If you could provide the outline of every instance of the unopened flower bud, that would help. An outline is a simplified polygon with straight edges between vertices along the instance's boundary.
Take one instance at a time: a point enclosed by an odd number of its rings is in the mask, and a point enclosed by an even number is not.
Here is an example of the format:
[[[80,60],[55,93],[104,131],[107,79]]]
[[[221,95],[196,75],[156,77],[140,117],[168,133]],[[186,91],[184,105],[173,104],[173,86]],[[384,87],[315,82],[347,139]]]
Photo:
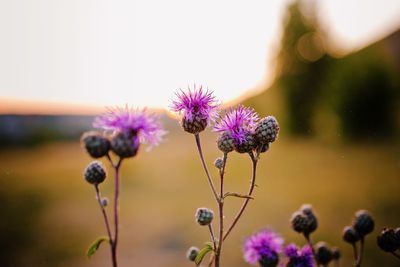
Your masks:
[[[196,247],[193,246],[188,249],[186,254],[186,258],[191,261],[195,261],[196,258],[199,252],[199,249]]]
[[[399,243],[398,245],[398,240],[396,240],[396,234],[394,229],[390,228],[384,228],[378,236],[377,239],[377,243],[380,248],[384,251],[387,252],[393,252],[400,248]]]
[[[344,241],[349,242],[347,243],[353,244],[360,240],[360,237],[358,233],[354,228],[350,226],[346,226],[343,231],[343,237]]]
[[[183,129],[187,132],[193,134],[197,134],[204,130],[207,127],[208,121],[207,117],[205,117],[200,114],[198,114],[194,113],[191,118],[192,119],[188,119],[185,115],[182,119],[182,120],[181,124]]]
[[[312,206],[309,204],[303,204],[300,209],[300,210],[307,218],[307,226],[304,232],[306,233],[304,234],[309,234],[313,232],[317,229],[318,225],[318,221],[317,218],[312,209]]]
[[[111,148],[113,152],[117,155],[122,158],[127,158],[132,157],[136,155],[139,148],[140,143],[138,138],[136,135],[124,132],[116,132],[118,133],[114,134],[111,140]]]
[[[203,226],[208,225],[212,222],[214,215],[212,210],[207,208],[198,208],[195,215],[197,223]]]
[[[224,162],[222,158],[217,158],[214,163],[214,166],[218,169],[222,169],[224,164]]]
[[[293,229],[297,232],[300,233],[304,233],[307,228],[307,218],[302,212],[298,211],[294,213],[293,214],[290,221]]]
[[[332,259],[332,252],[331,250],[325,242],[318,242],[316,245],[316,259],[318,262],[319,263],[323,265],[327,265]]]
[[[360,237],[364,237],[366,235],[370,233],[374,230],[374,221],[372,217],[367,210],[360,210],[356,212],[355,217],[353,222],[353,226],[360,236]]]
[[[264,118],[258,122],[258,125],[256,126],[255,133],[257,140],[263,144],[268,143],[274,142],[278,136],[279,130],[279,125],[276,119],[272,116],[267,116],[269,117]]]
[[[109,203],[109,202],[108,198],[104,197],[102,199],[101,197],[100,203],[101,201],[101,205],[104,207],[107,207]]]
[[[108,152],[110,148],[110,142],[104,135],[99,132],[93,131],[89,131],[91,132],[86,132],[82,135],[81,140],[82,145],[83,145],[90,156],[94,158],[100,158],[106,155],[107,155]]]
[[[106,176],[106,172],[101,162],[97,161],[93,161],[87,166],[84,172],[84,176],[86,181],[91,184],[95,184],[94,185],[102,183],[105,180]]]
[[[225,153],[228,153],[234,150],[235,149],[234,140],[230,132],[224,132],[218,137],[217,142],[218,149]]]
[[[256,145],[256,141],[251,132],[246,132],[245,131],[243,140],[239,140],[235,142],[235,151],[237,151],[239,153],[249,153],[254,149]]]
[[[332,251],[332,258],[333,260],[338,261],[341,257],[341,252],[339,248],[335,247],[331,249]]]

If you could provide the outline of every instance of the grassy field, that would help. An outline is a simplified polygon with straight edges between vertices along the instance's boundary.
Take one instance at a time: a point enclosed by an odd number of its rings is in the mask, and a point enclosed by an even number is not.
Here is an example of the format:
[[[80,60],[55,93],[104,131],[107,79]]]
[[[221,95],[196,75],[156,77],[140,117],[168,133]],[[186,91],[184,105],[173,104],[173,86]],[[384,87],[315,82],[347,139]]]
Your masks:
[[[352,247],[341,240],[341,232],[344,226],[350,224],[354,212],[362,208],[370,210],[376,220],[376,230],[367,239],[366,255],[363,266],[399,266],[399,261],[390,255],[382,252],[376,247],[376,235],[383,226],[400,226],[400,147],[388,144],[333,144],[310,140],[280,138],[260,160],[255,196],[244,216],[226,243],[222,260],[223,266],[230,267],[248,266],[242,259],[241,246],[245,237],[262,228],[269,227],[281,233],[285,238],[286,243],[293,242],[304,245],[304,240],[290,229],[289,218],[303,203],[312,203],[319,218],[320,226],[313,237],[315,241],[323,240],[334,246],[340,247],[344,255],[342,266],[351,266]],[[0,257],[0,266],[61,267],[93,267],[110,266],[109,249],[105,246],[90,260],[85,257],[85,251],[94,238],[105,233],[100,212],[94,197],[94,189],[83,180],[82,172],[90,160],[77,143],[56,143],[23,149],[0,151],[0,199],[3,205],[3,214],[0,223],[1,244]],[[173,126],[164,144],[147,153],[143,149],[137,157],[124,162],[122,176],[120,266],[172,267],[194,266],[184,258],[186,250],[191,245],[201,246],[208,238],[207,229],[199,226],[193,221],[196,208],[205,206],[216,209],[197,155],[193,136],[183,133]],[[251,173],[251,163],[247,155],[232,154],[228,162],[226,178],[226,191],[247,192]],[[206,133],[202,136],[206,158],[215,179],[218,172],[210,165],[219,154],[215,146],[215,134]],[[230,221],[242,201],[230,198],[226,203],[226,220]],[[101,187],[104,195],[112,197],[112,180],[110,176]]]

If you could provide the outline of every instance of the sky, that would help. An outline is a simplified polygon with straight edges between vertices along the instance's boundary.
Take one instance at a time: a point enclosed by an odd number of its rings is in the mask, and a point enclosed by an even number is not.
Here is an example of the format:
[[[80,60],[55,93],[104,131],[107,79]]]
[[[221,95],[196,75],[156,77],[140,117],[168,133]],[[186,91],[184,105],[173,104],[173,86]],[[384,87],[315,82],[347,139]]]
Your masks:
[[[167,107],[176,90],[201,85],[214,91],[216,96],[223,101],[230,101],[272,81],[274,68],[273,59],[279,45],[283,15],[289,0],[252,0],[246,1],[222,0],[5,0],[0,0],[0,98],[8,103],[36,101],[57,104],[105,106],[130,104],[134,106]],[[400,0],[317,0],[318,15],[333,44],[342,51],[353,51],[381,38],[400,27]],[[21,104],[22,109],[28,105]]]

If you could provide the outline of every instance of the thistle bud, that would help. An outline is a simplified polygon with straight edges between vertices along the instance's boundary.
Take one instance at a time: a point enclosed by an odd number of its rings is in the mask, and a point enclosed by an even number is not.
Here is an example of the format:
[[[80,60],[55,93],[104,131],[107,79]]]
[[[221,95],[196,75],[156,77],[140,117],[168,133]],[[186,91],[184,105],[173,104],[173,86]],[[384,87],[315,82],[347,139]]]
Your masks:
[[[195,261],[196,258],[199,252],[199,248],[193,246],[189,248],[186,253],[186,258],[191,261]]]
[[[97,161],[93,161],[87,166],[84,172],[84,176],[86,181],[91,184],[96,185],[101,183],[105,180],[106,176],[106,172],[101,162]]]
[[[256,127],[255,132],[256,137],[258,141],[264,144],[274,142],[278,136],[279,130],[279,125],[276,119],[272,116],[269,116],[265,118],[261,120],[260,120]]]
[[[374,221],[372,217],[367,210],[360,210],[356,212],[355,217],[353,222],[353,226],[360,236],[360,237],[364,237],[366,235],[370,233],[374,230]]]
[[[343,231],[343,237],[344,241],[349,242],[347,243],[353,244],[360,240],[360,237],[358,233],[354,228],[350,226],[346,226]]]
[[[219,149],[220,150],[225,153],[228,153],[234,150],[235,149],[234,140],[230,132],[223,132],[219,137],[217,140],[217,145]]]
[[[194,113],[193,112],[191,119],[188,119],[187,116],[183,116],[181,124],[183,129],[187,132],[193,134],[197,134],[204,130],[207,126],[208,122],[208,119],[200,114]]]
[[[212,210],[207,208],[198,208],[195,215],[196,219],[196,221],[198,224],[203,226],[208,225],[212,222],[214,215]]]
[[[235,145],[235,151],[237,151],[239,153],[249,153],[254,149],[256,145],[256,141],[251,132],[245,132],[244,134],[244,138],[241,140],[236,140]]]
[[[214,166],[218,169],[222,169],[224,164],[224,162],[222,158],[217,158],[214,163]]]
[[[323,265],[327,265],[332,259],[332,252],[328,246],[325,242],[318,242],[316,245],[316,259],[318,262],[319,263]]]
[[[118,133],[114,134],[111,140],[111,148],[113,152],[117,155],[122,158],[127,158],[132,157],[136,155],[139,148],[140,143],[138,138],[136,135],[124,132],[116,132]]]
[[[317,218],[312,209],[312,206],[309,204],[303,204],[300,209],[300,210],[307,218],[307,226],[304,232],[306,233],[304,234],[309,234],[313,232],[317,229],[318,225],[318,221]]]
[[[90,156],[94,158],[100,158],[106,155],[107,155],[108,152],[110,148],[110,143],[108,139],[102,134],[99,132],[93,131],[89,131],[91,132],[86,132],[82,135],[81,140],[82,145],[83,145]]]
[[[341,257],[341,252],[339,248],[335,247],[333,248],[332,249],[332,259],[336,261],[338,261]]]
[[[383,251],[388,252],[393,252],[400,248],[398,241],[396,237],[396,233],[394,229],[390,228],[384,228],[378,236],[377,239],[377,243],[378,245]]]
[[[303,233],[306,231],[307,227],[307,218],[302,212],[298,211],[296,211],[292,216],[290,221],[293,229],[297,232],[299,233]]]

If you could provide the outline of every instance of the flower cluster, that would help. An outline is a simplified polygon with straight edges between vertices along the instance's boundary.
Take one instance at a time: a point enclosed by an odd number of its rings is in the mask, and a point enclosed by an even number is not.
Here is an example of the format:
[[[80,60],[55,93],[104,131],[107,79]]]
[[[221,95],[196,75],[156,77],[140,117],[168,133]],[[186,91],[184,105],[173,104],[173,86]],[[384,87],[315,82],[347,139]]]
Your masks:
[[[114,170],[115,185],[114,192],[114,232],[113,234],[107,214],[108,199],[101,196],[99,186],[106,178],[107,174],[102,163],[98,161],[94,161],[88,165],[84,173],[84,177],[87,182],[94,186],[98,203],[101,210],[106,227],[107,233],[107,238],[102,237],[94,242],[88,251],[89,258],[99,247],[99,242],[107,240],[111,248],[111,255],[113,267],[117,267],[117,254],[118,230],[119,204],[120,168],[123,159],[132,157],[136,155],[139,149],[140,145],[145,143],[154,146],[159,143],[166,132],[163,130],[159,121],[155,115],[149,114],[146,110],[134,109],[126,106],[123,108],[112,108],[107,112],[96,118],[93,124],[94,127],[103,130],[102,132],[98,131],[93,131],[87,132],[82,135],[81,140],[83,146],[91,157],[96,159],[106,157]],[[110,154],[111,150],[118,158],[117,162],[114,162]]]

